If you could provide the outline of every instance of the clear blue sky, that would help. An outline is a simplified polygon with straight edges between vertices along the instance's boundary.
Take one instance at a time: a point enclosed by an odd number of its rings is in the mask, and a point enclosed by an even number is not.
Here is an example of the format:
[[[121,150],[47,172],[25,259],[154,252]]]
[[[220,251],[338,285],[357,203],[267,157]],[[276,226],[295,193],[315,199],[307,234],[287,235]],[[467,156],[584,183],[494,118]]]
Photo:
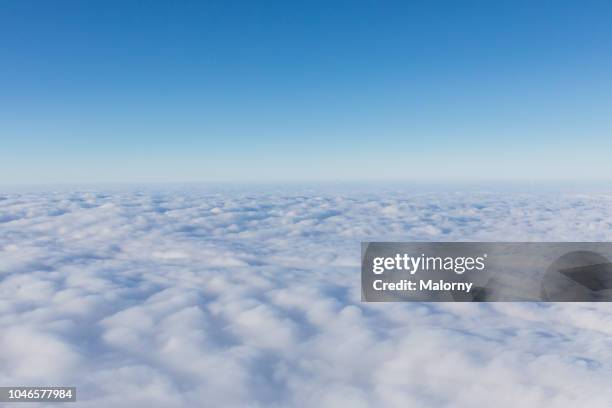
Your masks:
[[[0,184],[75,182],[120,182],[330,180],[409,180],[556,179],[591,180],[612,179],[612,1],[421,1],[417,2],[309,1],[51,1],[1,0],[0,5]]]

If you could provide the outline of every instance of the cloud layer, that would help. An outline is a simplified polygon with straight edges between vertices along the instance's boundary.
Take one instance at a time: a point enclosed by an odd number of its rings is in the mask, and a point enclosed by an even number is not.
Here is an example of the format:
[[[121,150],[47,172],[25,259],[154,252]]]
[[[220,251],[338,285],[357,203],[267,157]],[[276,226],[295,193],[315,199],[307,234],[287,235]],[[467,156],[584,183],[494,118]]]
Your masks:
[[[208,191],[188,188],[162,191],[143,190],[71,191],[2,194],[0,198],[0,385],[77,385],[80,407],[174,407],[197,406],[250,407],[366,407],[370,406],[485,407],[571,407],[579,405],[608,408],[612,402],[612,306],[603,304],[364,304],[359,301],[359,242],[363,240],[612,241],[612,194],[528,193],[479,192],[328,190],[279,191],[233,190]]]

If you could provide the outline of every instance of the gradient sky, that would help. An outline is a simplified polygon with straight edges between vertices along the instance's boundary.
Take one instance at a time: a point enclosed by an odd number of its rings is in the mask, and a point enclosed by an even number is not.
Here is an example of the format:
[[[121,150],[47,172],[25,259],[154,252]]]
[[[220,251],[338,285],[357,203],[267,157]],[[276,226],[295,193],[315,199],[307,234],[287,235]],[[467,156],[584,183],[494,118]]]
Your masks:
[[[266,181],[293,180],[599,180],[612,178],[612,1],[421,1],[417,2],[165,1],[50,1],[0,0],[0,184],[75,182]]]

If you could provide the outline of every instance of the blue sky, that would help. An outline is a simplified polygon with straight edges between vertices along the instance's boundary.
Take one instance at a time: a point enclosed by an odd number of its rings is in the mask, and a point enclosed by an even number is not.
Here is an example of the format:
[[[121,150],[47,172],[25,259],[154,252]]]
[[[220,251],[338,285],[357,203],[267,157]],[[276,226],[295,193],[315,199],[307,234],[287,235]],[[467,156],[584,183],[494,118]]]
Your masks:
[[[612,2],[517,1],[327,2],[246,2],[42,1],[7,0],[0,2],[0,184],[75,182],[136,182],[366,180],[603,180],[612,176],[612,114]]]

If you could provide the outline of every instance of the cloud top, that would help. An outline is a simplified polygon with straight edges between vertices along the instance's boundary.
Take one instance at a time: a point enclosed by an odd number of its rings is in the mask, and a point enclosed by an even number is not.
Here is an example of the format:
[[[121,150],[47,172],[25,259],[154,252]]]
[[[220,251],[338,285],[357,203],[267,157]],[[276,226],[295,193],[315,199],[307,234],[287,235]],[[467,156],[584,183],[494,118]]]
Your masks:
[[[488,407],[493,400],[500,407],[565,407],[585,404],[594,407],[610,406],[612,307],[604,304],[364,304],[359,301],[359,242],[363,240],[447,240],[564,241],[612,239],[612,194],[425,192],[405,190],[379,192],[310,190],[302,192],[221,191],[95,191],[15,193],[0,195],[0,345],[0,383],[8,385],[77,385],[80,407],[176,407],[208,405],[230,407],[360,407],[377,406]]]

